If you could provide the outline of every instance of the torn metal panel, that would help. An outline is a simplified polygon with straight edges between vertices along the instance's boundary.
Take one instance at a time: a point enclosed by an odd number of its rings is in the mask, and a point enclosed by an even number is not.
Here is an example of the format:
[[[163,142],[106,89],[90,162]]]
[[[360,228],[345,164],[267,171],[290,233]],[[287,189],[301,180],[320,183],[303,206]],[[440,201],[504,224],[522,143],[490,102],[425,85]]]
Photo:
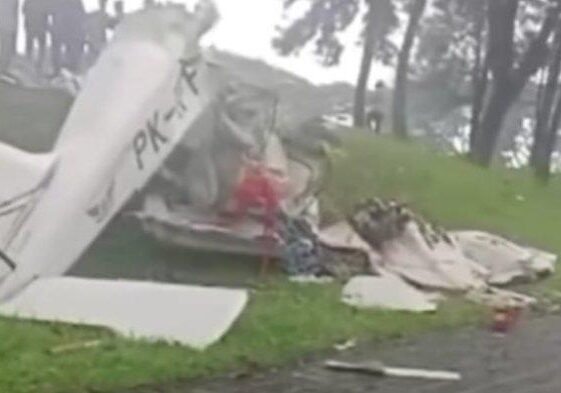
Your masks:
[[[152,194],[145,199],[144,207],[141,212],[133,213],[139,218],[144,230],[163,243],[172,244],[188,248],[251,255],[261,255],[265,247],[265,243],[262,238],[263,232],[263,224],[257,219],[249,217],[245,219],[228,223],[215,212],[201,212],[186,205],[168,205],[160,195]],[[279,251],[268,242],[267,247],[274,255],[278,255]]]
[[[401,236],[384,244],[382,255],[385,268],[422,287],[450,291],[466,291],[470,289],[485,286],[484,278],[480,274],[480,269],[475,270],[473,261],[466,257],[457,245],[444,242],[437,242],[429,246],[424,239],[416,222],[409,223]]]
[[[407,283],[398,276],[388,272],[383,272],[378,276],[358,276],[351,279],[344,287],[342,297],[343,302],[351,306],[358,308],[376,308],[400,311],[421,312],[431,312],[436,311],[437,307],[434,297],[415,288]]]
[[[529,280],[533,279],[538,275],[550,274],[555,271],[556,255],[532,248],[525,248],[503,238],[489,233],[477,231],[457,231],[451,233],[457,241],[465,254],[478,264],[490,272],[487,282],[493,285],[505,285],[517,279],[524,279]]]

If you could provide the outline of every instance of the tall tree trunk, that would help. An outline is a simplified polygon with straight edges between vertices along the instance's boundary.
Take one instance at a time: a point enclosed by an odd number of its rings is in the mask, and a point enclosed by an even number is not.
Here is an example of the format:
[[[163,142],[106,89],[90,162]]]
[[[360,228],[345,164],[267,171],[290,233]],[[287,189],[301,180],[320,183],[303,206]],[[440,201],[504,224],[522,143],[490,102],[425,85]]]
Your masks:
[[[544,64],[547,59],[549,52],[548,40],[556,26],[561,9],[561,2],[557,1],[555,5],[548,8],[547,13],[538,34],[530,43],[519,61],[515,61],[514,39],[515,21],[520,0],[489,0],[488,5],[488,17],[489,35],[487,55],[492,76],[492,91],[483,111],[480,128],[475,138],[474,149],[471,153],[471,157],[474,162],[483,166],[489,166],[492,162],[504,119],[513,102],[518,98],[530,77]]]
[[[550,160],[551,151],[549,146],[551,139],[551,133],[556,134],[557,129],[552,129],[555,121],[554,114],[556,110],[555,97],[558,93],[559,87],[558,81],[561,70],[561,22],[559,22],[554,38],[554,48],[549,65],[547,69],[548,74],[543,94],[537,113],[536,124],[534,134],[534,142],[532,148],[530,161],[538,176],[543,178],[547,178],[549,169],[544,167]]]
[[[533,137],[534,139],[531,148],[529,163],[530,167],[534,167],[535,161],[537,154],[536,150],[538,145],[536,141],[538,134],[543,127],[542,124],[542,115],[544,108],[545,88],[547,81],[549,77],[549,67],[543,67],[538,73],[537,87],[535,103],[534,133]]]
[[[558,137],[557,136],[561,119],[561,95],[558,89],[555,107],[551,116],[551,122],[546,136],[546,140],[542,147],[543,151],[540,151],[536,157],[534,167],[537,178],[546,182],[549,180],[551,172],[551,162],[552,154],[556,146]]]
[[[485,94],[487,89],[488,75],[489,70],[487,58],[483,52],[484,47],[485,13],[485,2],[481,1],[479,7],[478,12],[475,18],[472,35],[476,44],[474,48],[475,53],[474,66],[472,72],[472,90],[473,98],[470,125],[469,146],[471,152],[474,148],[477,134],[479,131],[481,113],[483,106]]]
[[[489,166],[492,161],[494,155],[496,143],[498,139],[505,118],[511,105],[518,96],[519,92],[507,86],[502,87],[493,86],[488,103],[485,109],[480,126],[479,132],[476,136],[475,141],[474,148],[471,152],[471,157],[473,161],[483,166]]]
[[[420,23],[421,18],[427,5],[427,0],[413,0],[414,2],[410,14],[409,21],[402,46],[399,54],[395,80],[393,103],[393,128],[397,136],[404,138],[408,136],[407,107],[407,86],[411,53]]]
[[[365,30],[365,34],[361,64],[356,87],[355,90],[354,107],[353,120],[354,126],[358,128],[364,128],[366,121],[366,96],[368,83],[373,59],[374,43],[375,39],[374,34],[374,7],[371,1],[378,1],[376,0],[367,0],[366,2],[368,7],[367,16],[367,24]]]

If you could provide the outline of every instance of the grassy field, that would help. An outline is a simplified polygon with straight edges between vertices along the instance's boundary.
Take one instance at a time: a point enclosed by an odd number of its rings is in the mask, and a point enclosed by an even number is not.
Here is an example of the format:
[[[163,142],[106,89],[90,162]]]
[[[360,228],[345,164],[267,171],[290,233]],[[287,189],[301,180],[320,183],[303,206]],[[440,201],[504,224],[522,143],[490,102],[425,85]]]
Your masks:
[[[193,379],[246,368],[281,364],[313,352],[326,349],[339,341],[354,337],[364,340],[383,340],[422,332],[433,329],[445,329],[479,321],[482,313],[477,308],[458,301],[448,302],[434,316],[379,311],[357,312],[339,303],[340,287],[336,285],[318,287],[290,284],[280,277],[273,277],[267,282],[252,282],[251,303],[234,328],[222,341],[202,354],[179,346],[126,341],[102,330],[81,328],[57,324],[45,324],[0,320],[0,392],[20,393],[29,392],[66,392],[113,391],[137,385]],[[523,173],[482,171],[456,158],[445,157],[422,146],[380,138],[352,137],[343,151],[334,156],[334,172],[323,198],[323,204],[331,216],[342,214],[361,198],[374,195],[393,197],[410,202],[413,207],[428,217],[450,228],[478,228],[490,230],[561,254],[561,186],[555,178],[549,187],[539,186]],[[91,262],[150,259],[188,263],[198,256],[179,250],[166,250],[133,231],[121,229],[101,239],[86,256]],[[53,346],[96,338],[103,339],[104,344],[99,348],[52,356],[49,351]],[[556,276],[541,286],[548,289],[561,288],[561,280]]]

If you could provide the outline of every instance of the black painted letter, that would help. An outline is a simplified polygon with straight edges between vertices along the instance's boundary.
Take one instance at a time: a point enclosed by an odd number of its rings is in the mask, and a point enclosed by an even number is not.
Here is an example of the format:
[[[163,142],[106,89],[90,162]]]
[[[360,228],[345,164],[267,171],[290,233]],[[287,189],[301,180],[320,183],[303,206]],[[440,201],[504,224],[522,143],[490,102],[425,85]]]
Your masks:
[[[133,142],[133,147],[135,154],[137,165],[140,170],[144,169],[142,158],[142,154],[147,146],[147,138],[145,132],[142,130],[135,135]]]

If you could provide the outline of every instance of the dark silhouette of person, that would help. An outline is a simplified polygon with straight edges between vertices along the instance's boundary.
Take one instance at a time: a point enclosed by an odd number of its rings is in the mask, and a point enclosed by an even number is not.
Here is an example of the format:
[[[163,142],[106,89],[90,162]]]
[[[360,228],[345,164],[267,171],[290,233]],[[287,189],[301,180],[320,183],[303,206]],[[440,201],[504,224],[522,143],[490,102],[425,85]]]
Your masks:
[[[124,6],[123,0],[119,0],[114,3],[114,10],[115,16],[113,19],[113,28],[121,22],[125,15]]]
[[[28,58],[33,60],[35,50],[36,46],[38,50],[38,59],[37,64],[39,67],[43,64],[45,53],[49,20],[50,6],[51,0],[25,0],[22,10],[24,18],[24,26],[26,37],[25,51]]]
[[[381,134],[385,124],[391,103],[391,94],[383,81],[378,81],[376,84],[372,99],[372,105],[367,115],[367,125],[369,129],[377,134]]]
[[[63,66],[75,73],[79,71],[84,51],[86,14],[83,4],[81,0],[54,0],[54,4],[51,11],[52,21],[51,28],[53,67],[54,76],[59,74]],[[63,65],[63,58],[65,60]]]

